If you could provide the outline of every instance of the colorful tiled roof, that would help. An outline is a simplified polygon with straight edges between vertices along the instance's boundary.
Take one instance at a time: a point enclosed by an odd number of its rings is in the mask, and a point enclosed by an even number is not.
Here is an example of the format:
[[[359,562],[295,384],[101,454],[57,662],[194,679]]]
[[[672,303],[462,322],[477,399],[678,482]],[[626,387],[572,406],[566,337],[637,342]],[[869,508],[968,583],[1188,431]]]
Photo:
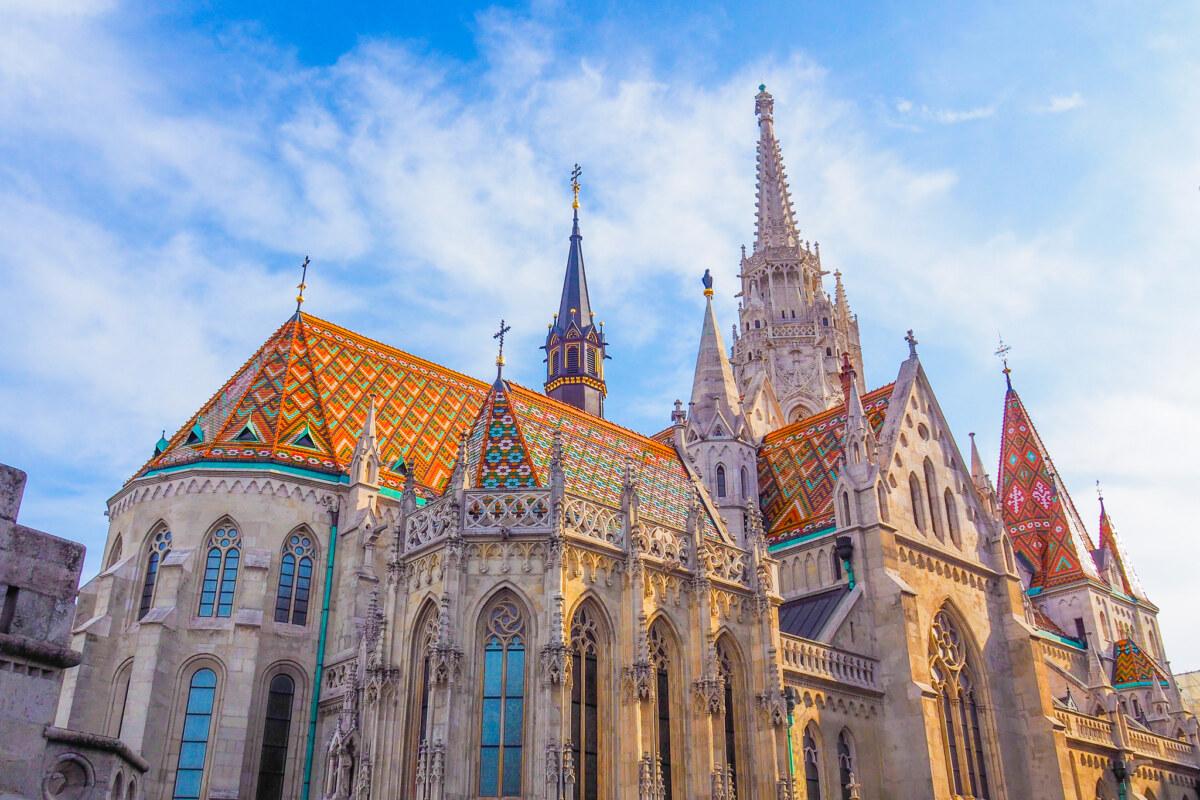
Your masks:
[[[1164,687],[1169,685],[1166,677],[1149,656],[1131,639],[1122,639],[1114,643],[1114,662],[1112,680],[1113,687],[1118,689],[1149,685],[1157,678]]]
[[[761,503],[767,527],[769,543],[774,544],[835,527],[833,493],[845,430],[846,411],[843,405],[781,428],[765,436],[758,455],[758,479]],[[865,395],[862,400],[869,423],[876,434],[881,431],[894,385],[889,384]]]
[[[1117,535],[1113,524],[1104,506],[1103,497],[1100,501],[1101,507],[1099,525],[1099,551],[1108,553],[1115,561],[1116,570],[1122,585],[1114,587],[1132,597],[1143,597],[1144,593],[1136,575],[1129,565],[1129,560]]]
[[[1089,537],[1027,412],[1015,390],[1009,388],[1006,395],[1002,434],[998,492],[1002,510],[1002,518],[1018,556],[1032,572],[1031,588],[1045,588],[1063,584],[1087,577],[1097,578],[1098,574],[1091,556],[1092,547]]]
[[[404,480],[396,471],[401,460],[414,471],[414,477],[425,490],[441,491],[453,470],[459,436],[474,421],[488,394],[487,384],[361,336],[307,314],[296,314],[280,327],[209,401],[169,439],[169,445],[138,472],[198,462],[272,462],[334,474],[344,472],[364,423],[371,394],[376,397],[378,441],[384,466],[382,485],[401,490]]]
[[[498,378],[489,393],[478,427],[483,432],[477,468],[475,486],[482,488],[532,488],[539,485],[538,477],[531,462],[525,442],[510,404],[510,393],[506,384]]]

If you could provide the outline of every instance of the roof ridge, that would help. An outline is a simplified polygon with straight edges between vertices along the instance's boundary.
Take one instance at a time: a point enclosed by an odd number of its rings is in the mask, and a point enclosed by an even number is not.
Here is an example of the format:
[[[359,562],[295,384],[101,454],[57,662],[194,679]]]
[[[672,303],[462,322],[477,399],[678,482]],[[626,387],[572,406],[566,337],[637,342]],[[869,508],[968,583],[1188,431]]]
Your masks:
[[[838,415],[847,413],[844,405],[835,406],[813,415],[795,421],[768,433],[763,439],[762,444],[774,443],[785,435],[789,435],[799,429]],[[897,382],[893,381],[889,383],[872,390],[861,396],[861,400],[864,405],[882,396],[885,390],[889,393],[895,388]]]

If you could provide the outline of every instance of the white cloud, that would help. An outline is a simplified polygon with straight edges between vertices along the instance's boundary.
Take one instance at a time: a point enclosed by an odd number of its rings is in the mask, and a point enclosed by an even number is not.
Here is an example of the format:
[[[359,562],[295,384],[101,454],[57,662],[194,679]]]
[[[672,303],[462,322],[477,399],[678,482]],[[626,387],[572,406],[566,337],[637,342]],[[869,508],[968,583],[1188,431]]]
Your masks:
[[[1034,108],[1038,113],[1055,114],[1062,113],[1074,110],[1085,106],[1085,100],[1081,93],[1077,91],[1067,95],[1057,95],[1051,96],[1045,104]]]

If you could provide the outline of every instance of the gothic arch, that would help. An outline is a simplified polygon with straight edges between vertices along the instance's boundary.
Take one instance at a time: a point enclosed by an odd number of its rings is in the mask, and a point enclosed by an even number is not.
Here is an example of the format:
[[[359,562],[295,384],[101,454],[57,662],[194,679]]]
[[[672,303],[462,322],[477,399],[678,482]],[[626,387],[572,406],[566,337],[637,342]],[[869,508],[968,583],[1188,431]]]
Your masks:
[[[114,673],[111,688],[108,716],[104,729],[111,738],[119,738],[126,710],[134,658],[130,657],[122,662]]]
[[[570,654],[567,676],[570,707],[568,721],[576,774],[575,798],[608,796],[606,790],[612,782],[612,770],[615,763],[614,733],[619,716],[616,701],[614,629],[602,602],[593,592],[587,592],[577,600],[567,620],[566,636]]]
[[[646,632],[650,661],[650,676],[653,726],[651,735],[655,760],[662,764],[663,784],[663,797],[667,800],[680,800],[686,792],[687,760],[686,733],[687,702],[689,685],[682,640],[667,614],[659,611],[648,622]],[[666,698],[661,691],[665,686]]]
[[[409,658],[408,689],[405,700],[405,723],[401,741],[403,758],[404,781],[409,793],[415,796],[417,791],[416,783],[419,766],[419,756],[427,722],[429,693],[433,675],[429,649],[436,640],[439,617],[439,604],[430,592],[420,603],[413,619]]]
[[[499,796],[519,795],[530,787],[536,759],[543,756],[532,748],[537,713],[535,698],[537,645],[536,618],[526,594],[508,581],[503,581],[479,601],[471,638],[469,662],[474,665],[470,683],[476,702],[470,724],[472,732],[468,752],[472,754],[471,786],[482,796],[490,796],[482,788],[484,758],[493,758],[506,769],[497,772],[494,778]],[[494,726],[484,709],[487,703],[495,703],[505,716],[496,715]],[[519,769],[513,773],[511,760],[503,754],[519,747]],[[519,703],[517,729],[520,735],[512,738],[514,702]],[[508,671],[517,667],[523,672],[519,687]],[[486,654],[501,653],[498,659]]]
[[[198,673],[208,670],[215,676],[215,681],[205,741],[206,754],[201,775],[201,796],[205,796],[203,789],[208,783],[213,762],[212,743],[222,713],[223,697],[227,684],[227,667],[220,658],[212,654],[200,654],[185,660],[177,670],[176,685],[172,707],[172,721],[168,728],[168,743],[164,759],[164,776],[168,791],[175,785],[179,770],[179,756],[185,732],[185,725],[194,679]]]
[[[295,792],[287,792],[289,786],[296,788],[299,780],[298,767],[302,760],[296,756],[303,751],[306,732],[304,723],[307,716],[309,676],[302,664],[286,659],[280,659],[266,666],[260,674],[253,701],[248,732],[248,753],[256,787],[256,797],[286,797]],[[272,708],[273,700],[272,691],[279,695],[279,687],[275,682],[282,675],[290,681],[290,703],[288,708]],[[274,796],[262,783],[264,771],[279,778],[281,793]],[[273,730],[268,737],[268,726]]]
[[[541,632],[537,629],[538,619],[532,610],[534,606],[528,594],[509,579],[501,579],[485,594],[472,605],[466,615],[466,619],[474,621],[470,630],[471,637],[464,641],[464,645],[472,645],[479,640],[486,627],[485,611],[506,592],[514,596],[516,602],[524,618],[526,629],[525,636],[531,647],[536,643],[541,643]]]
[[[124,543],[124,538],[122,533],[118,532],[109,549],[105,563],[105,570],[109,569],[116,565],[123,557]]]
[[[717,671],[724,684],[723,709],[723,732],[725,764],[733,780],[737,797],[748,796],[751,783],[753,756],[749,732],[757,726],[751,714],[745,713],[754,707],[750,699],[753,695],[750,677],[747,667],[748,661],[740,644],[729,629],[724,627],[718,632],[713,645],[717,661]]]

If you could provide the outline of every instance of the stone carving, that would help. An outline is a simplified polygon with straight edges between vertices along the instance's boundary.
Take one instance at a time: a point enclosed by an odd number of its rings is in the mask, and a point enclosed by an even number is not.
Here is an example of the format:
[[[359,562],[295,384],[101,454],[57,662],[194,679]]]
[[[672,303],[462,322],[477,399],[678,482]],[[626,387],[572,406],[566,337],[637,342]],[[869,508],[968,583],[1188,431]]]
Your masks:
[[[583,537],[592,538],[619,547],[623,546],[621,525],[618,512],[600,505],[575,497],[568,497],[563,504],[564,524],[567,531]]]
[[[653,526],[645,536],[645,550],[647,555],[686,569],[690,564],[690,543],[685,535],[660,526]]]
[[[405,548],[411,550],[442,538],[457,528],[458,522],[457,508],[453,501],[453,497],[447,496],[412,513],[406,520],[404,542]]]
[[[551,526],[551,515],[550,496],[548,492],[467,492],[464,530],[468,532],[504,532],[518,529],[537,529],[544,532]]]

